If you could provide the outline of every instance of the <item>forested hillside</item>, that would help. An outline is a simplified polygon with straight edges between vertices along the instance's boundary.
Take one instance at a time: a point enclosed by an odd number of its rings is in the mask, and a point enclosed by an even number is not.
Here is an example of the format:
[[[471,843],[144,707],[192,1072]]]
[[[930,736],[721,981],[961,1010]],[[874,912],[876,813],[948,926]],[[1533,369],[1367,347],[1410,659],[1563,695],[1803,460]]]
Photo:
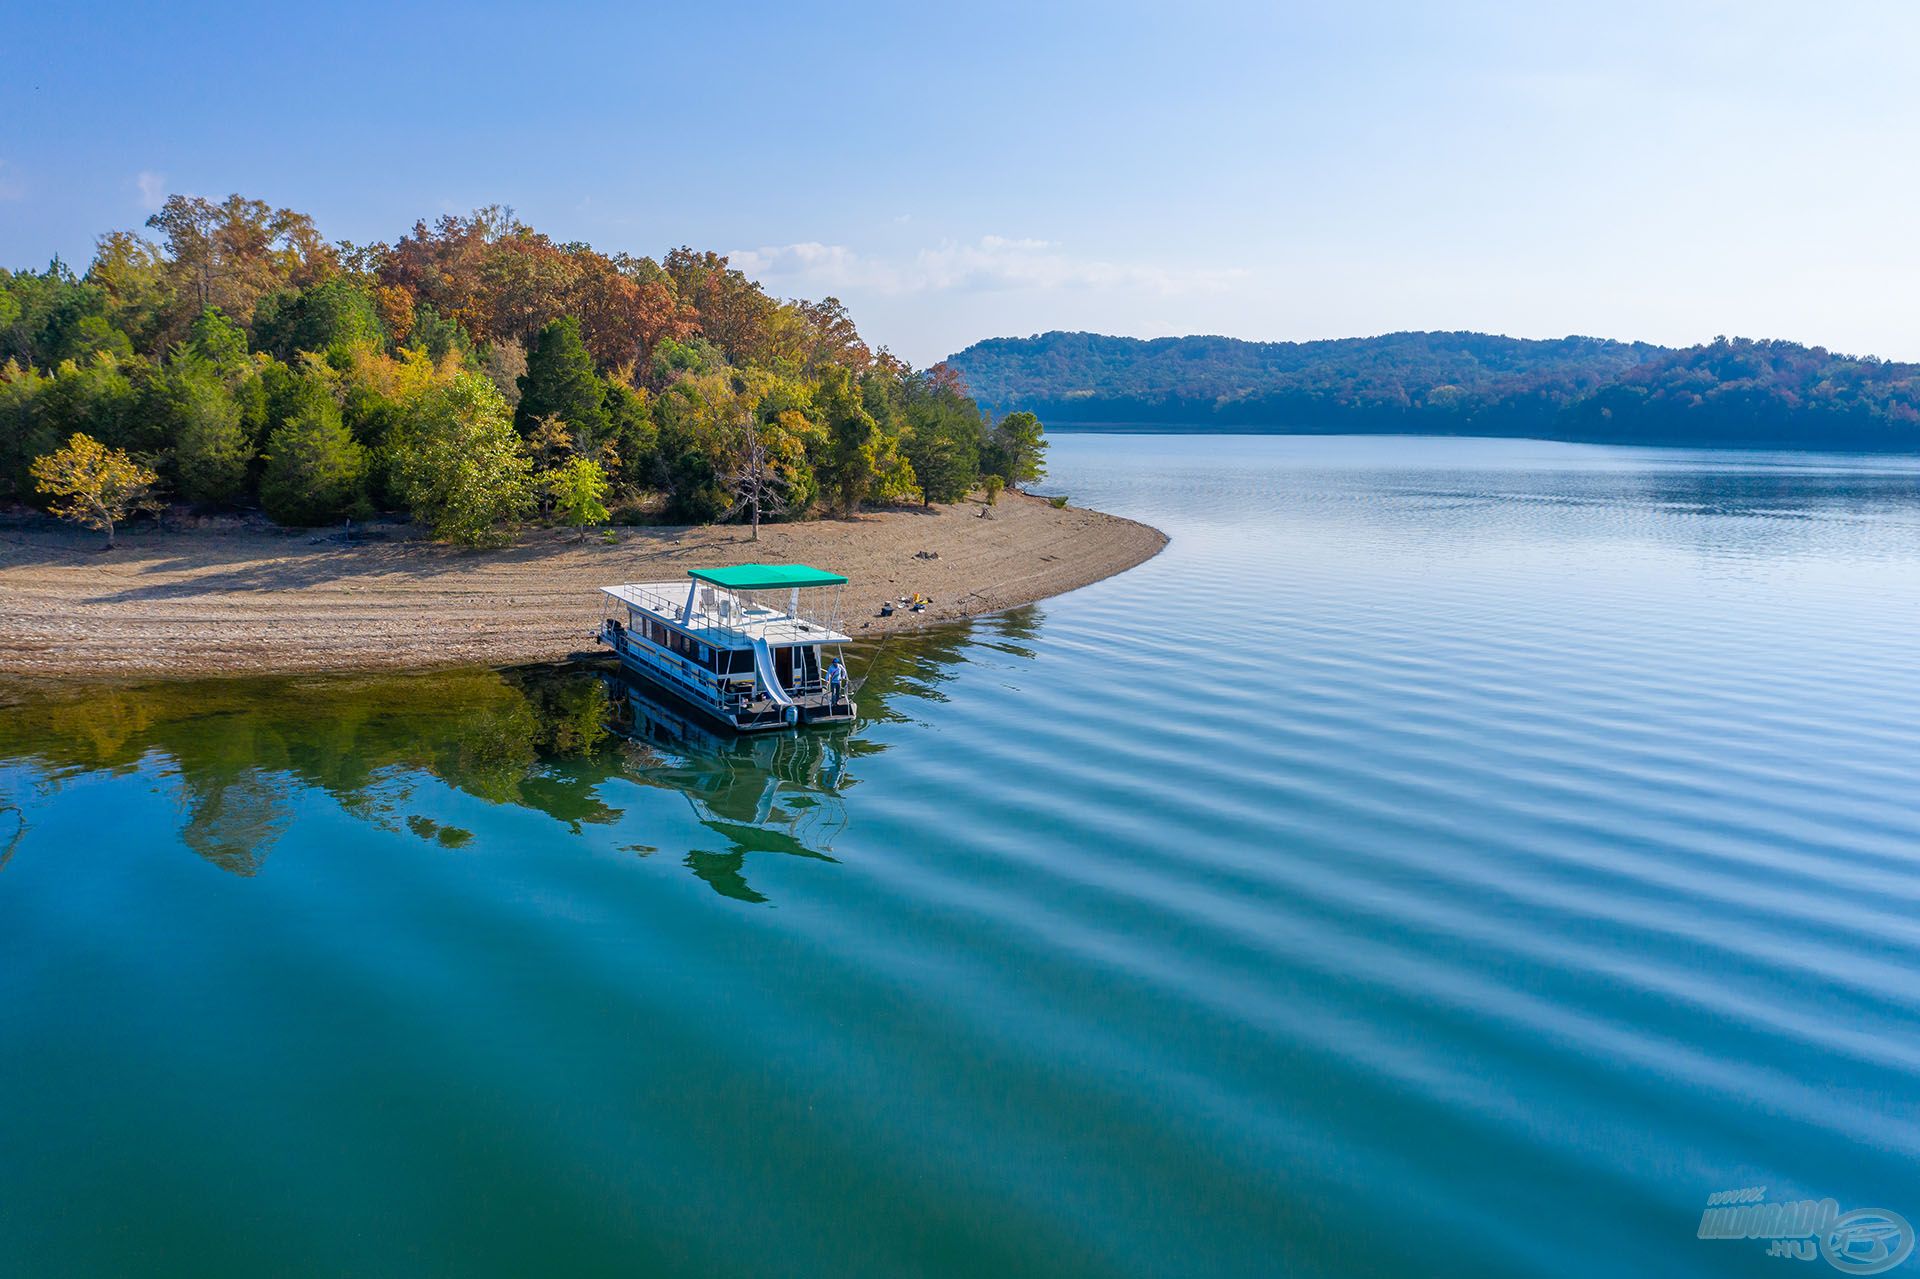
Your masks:
[[[584,525],[654,511],[681,522],[855,511],[863,502],[956,501],[988,472],[1016,484],[1039,473],[1040,424],[1025,414],[991,424],[945,370],[918,371],[865,341],[839,301],[778,300],[715,253],[679,247],[657,261],[553,241],[497,207],[416,224],[392,243],[329,242],[306,215],[235,195],[221,202],[175,195],[137,232],[107,233],[83,272],[56,261],[44,269],[0,272],[0,499],[48,505],[113,532],[103,500],[123,514],[169,501],[211,509],[259,506],[282,523],[312,524],[381,511],[411,512],[444,538],[491,541],[529,517]]]
[[[990,407],[1032,409],[1053,424],[1202,426],[1306,432],[1392,432],[1495,435],[1656,444],[1920,451],[1920,366],[1847,356],[1786,342],[1728,339],[1681,350],[1587,338],[1531,341],[1474,333],[1419,332],[1302,343],[1254,343],[1213,336],[1146,340],[1056,332],[1023,339],[994,339],[973,345],[947,361],[973,395]]]

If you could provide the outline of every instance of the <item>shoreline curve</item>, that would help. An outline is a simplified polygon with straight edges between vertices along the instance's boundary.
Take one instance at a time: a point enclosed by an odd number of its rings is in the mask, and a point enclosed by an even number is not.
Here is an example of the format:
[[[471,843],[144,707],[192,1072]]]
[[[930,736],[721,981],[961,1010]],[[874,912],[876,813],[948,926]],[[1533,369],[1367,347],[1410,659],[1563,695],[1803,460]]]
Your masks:
[[[1120,517],[1008,491],[992,509],[972,499],[947,507],[882,509],[855,517],[765,525],[756,544],[739,525],[618,529],[615,544],[540,529],[499,550],[472,551],[436,545],[403,530],[349,543],[314,531],[235,526],[126,532],[113,552],[99,550],[99,535],[37,517],[0,529],[0,675],[44,679],[360,672],[555,661],[595,648],[590,637],[602,614],[601,584],[681,578],[689,567],[764,560],[809,562],[847,575],[840,628],[859,640],[995,612],[1073,591],[1146,562],[1168,544],[1161,530]],[[877,617],[880,602],[917,592],[934,600],[925,613]]]

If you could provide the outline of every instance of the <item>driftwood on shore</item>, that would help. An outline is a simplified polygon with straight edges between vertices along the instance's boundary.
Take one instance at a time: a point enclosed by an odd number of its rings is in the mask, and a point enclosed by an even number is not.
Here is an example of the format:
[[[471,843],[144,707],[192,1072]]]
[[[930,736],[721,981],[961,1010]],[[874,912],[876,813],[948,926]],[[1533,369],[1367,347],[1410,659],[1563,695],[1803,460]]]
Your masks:
[[[989,522],[974,519],[974,504],[885,510],[850,519],[764,525],[757,544],[736,526],[622,529],[611,544],[541,530],[500,551],[466,551],[401,537],[349,542],[301,530],[131,530],[114,551],[101,552],[97,537],[36,520],[0,532],[0,674],[39,676],[191,674],[370,669],[551,660],[585,649],[601,614],[601,584],[681,578],[689,567],[767,560],[809,562],[848,575],[843,628],[858,637],[1006,608],[1075,589],[1147,560],[1166,543],[1158,530],[1120,518],[1008,493]],[[881,602],[918,593],[936,602],[924,611],[878,616]]]

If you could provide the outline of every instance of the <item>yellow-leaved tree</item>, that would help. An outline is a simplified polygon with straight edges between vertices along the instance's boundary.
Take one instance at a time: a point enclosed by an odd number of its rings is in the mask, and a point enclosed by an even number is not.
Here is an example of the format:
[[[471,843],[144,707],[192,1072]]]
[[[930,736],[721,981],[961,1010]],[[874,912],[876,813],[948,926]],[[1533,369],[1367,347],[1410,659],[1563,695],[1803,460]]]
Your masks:
[[[39,492],[49,498],[49,510],[58,517],[104,531],[108,548],[113,548],[115,525],[137,511],[156,508],[154,492],[159,476],[122,450],[110,448],[84,434],[75,433],[64,446],[34,460],[28,470]]]

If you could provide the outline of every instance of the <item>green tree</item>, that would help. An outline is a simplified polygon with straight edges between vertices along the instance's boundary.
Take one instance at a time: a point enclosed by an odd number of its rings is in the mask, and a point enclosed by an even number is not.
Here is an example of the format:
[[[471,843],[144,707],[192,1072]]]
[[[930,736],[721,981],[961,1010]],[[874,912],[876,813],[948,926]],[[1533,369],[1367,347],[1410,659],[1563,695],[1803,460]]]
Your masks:
[[[157,246],[132,232],[118,231],[99,237],[95,256],[85,276],[87,283],[101,287],[106,297],[106,315],[114,328],[128,335],[136,351],[155,356],[159,353],[159,340],[170,312],[175,310],[167,263]]]
[[[993,455],[993,469],[1005,478],[1009,486],[1017,489],[1020,485],[1040,479],[1044,474],[1044,457],[1047,447],[1041,423],[1035,414],[1023,411],[1007,415],[993,430],[990,441]]]
[[[603,502],[608,492],[607,476],[601,466],[590,457],[574,456],[542,475],[543,485],[550,497],[555,515],[564,523],[579,530],[579,540],[584,541],[588,526],[606,521],[609,513]]]
[[[983,428],[979,412],[970,400],[916,376],[907,381],[909,400],[904,413],[907,424],[902,443],[927,504],[959,502],[978,482]]]
[[[416,308],[410,332],[404,346],[423,351],[436,366],[449,354],[455,354],[463,364],[475,361],[475,349],[471,339],[456,318],[442,316],[432,304],[423,304]]]
[[[948,436],[932,431],[915,431],[906,438],[906,454],[921,488],[923,504],[930,506],[935,502],[950,503],[958,501],[971,489],[976,467],[969,464],[957,442]]]
[[[260,490],[262,503],[269,516],[281,524],[309,526],[332,522],[363,508],[368,462],[367,450],[345,428],[339,407],[323,392],[304,396],[296,410],[269,435]]]
[[[464,372],[422,394],[389,442],[391,475],[395,487],[414,515],[427,523],[437,538],[473,545],[495,544],[505,539],[503,527],[525,516],[533,506],[535,489],[530,462],[521,449],[505,399],[484,375]]]
[[[683,342],[670,337],[663,339],[655,346],[649,368],[652,386],[657,388],[667,386],[683,374],[703,374],[724,366],[725,360],[714,346],[699,338]]]
[[[645,394],[617,380],[608,380],[605,404],[611,432],[607,445],[612,451],[614,464],[629,482],[639,483],[654,473],[657,463],[659,433],[653,419],[650,404]]]
[[[923,502],[923,494],[911,463],[902,450],[900,436],[882,431],[875,440],[873,477],[869,490],[870,500],[886,504]]]
[[[733,503],[723,478],[730,464],[731,434],[741,415],[743,395],[729,370],[679,376],[657,397],[652,406],[658,433],[657,451],[660,475],[668,495],[668,513],[675,520],[703,524],[721,518]]]
[[[807,514],[820,497],[821,485],[810,459],[810,453],[823,446],[824,434],[820,426],[797,406],[772,412],[769,420],[760,425],[758,434],[772,461],[777,478],[781,500],[777,514],[785,518],[797,518]]]
[[[831,365],[825,372],[815,402],[824,419],[826,430],[824,451],[816,467],[825,494],[832,508],[842,514],[854,514],[873,488],[880,431],[872,415],[867,411],[847,369]]]
[[[0,485],[8,496],[25,499],[34,489],[29,469],[34,459],[52,450],[60,437],[46,422],[42,407],[44,392],[51,379],[11,359],[0,365]]]
[[[612,435],[612,424],[606,408],[607,386],[594,371],[592,359],[582,339],[578,322],[570,317],[561,317],[543,327],[527,360],[527,372],[518,380],[520,398],[513,421],[522,434],[530,433],[536,423],[547,417],[558,417],[573,431],[581,452],[592,456]]]
[[[194,321],[189,331],[188,346],[196,354],[203,358],[225,378],[245,373],[251,364],[245,331],[216,307],[207,307]]]
[[[303,290],[275,292],[259,301],[253,320],[256,345],[284,361],[292,361],[302,351],[324,355],[333,364],[342,368],[351,360],[354,349],[384,350],[387,338],[373,295],[347,278],[333,277]]]
[[[108,549],[114,547],[115,525],[137,510],[151,508],[158,475],[120,450],[112,449],[83,434],[76,434],[62,447],[33,461],[29,472],[40,493],[49,499],[49,510],[58,517],[104,531]]]
[[[83,362],[64,360],[55,370],[39,398],[38,411],[41,422],[52,434],[55,442],[75,434],[85,434],[107,445],[139,452],[159,452],[169,445],[165,407],[150,408],[148,403],[155,376],[153,368],[140,358],[124,360],[102,353]]]
[[[197,358],[177,359],[162,377],[163,394],[172,446],[172,473],[180,495],[191,502],[216,503],[231,501],[244,492],[255,450],[243,422],[240,407],[210,364]]]
[[[85,361],[100,352],[124,359],[134,353],[128,336],[113,325],[109,296],[103,288],[76,278],[66,264],[55,258],[44,272],[0,272],[0,360],[12,358],[48,369],[67,359]]]
[[[711,523],[721,518],[731,505],[731,499],[713,452],[689,440],[674,447],[662,447],[661,462],[667,478],[668,500],[667,511],[672,518],[689,523]]]

